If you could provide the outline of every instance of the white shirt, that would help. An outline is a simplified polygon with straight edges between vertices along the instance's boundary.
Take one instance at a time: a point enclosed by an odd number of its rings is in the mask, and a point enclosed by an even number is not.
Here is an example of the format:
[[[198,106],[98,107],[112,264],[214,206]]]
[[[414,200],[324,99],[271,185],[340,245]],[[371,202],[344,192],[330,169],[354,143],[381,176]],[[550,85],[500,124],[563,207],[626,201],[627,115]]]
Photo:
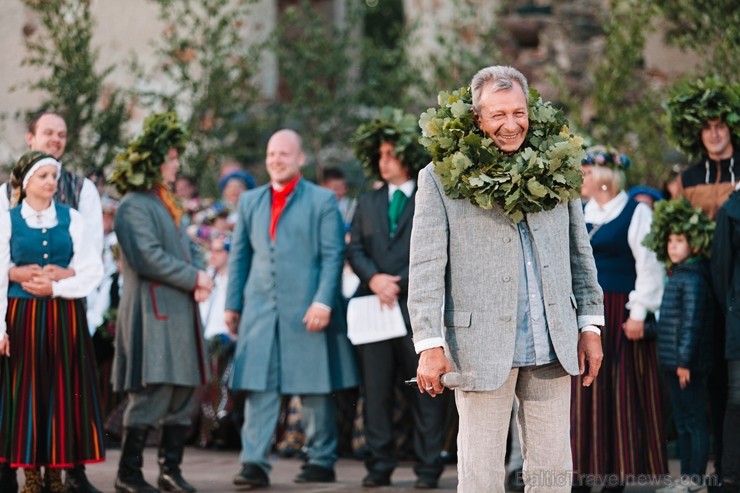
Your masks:
[[[217,335],[230,333],[226,324],[224,315],[228,280],[228,273],[212,275],[213,281],[213,288],[207,300],[199,304],[200,312],[203,318],[204,332],[204,338],[207,340]]]
[[[82,298],[88,295],[101,281],[103,274],[102,256],[96,252],[92,243],[85,233],[85,223],[82,214],[71,208],[69,231],[73,245],[73,255],[68,267],[75,271],[75,275],[66,279],[52,282],[52,296],[70,299]],[[9,212],[5,212],[0,215],[0,341],[4,337],[7,331],[5,319],[7,308],[7,297],[9,281],[8,275],[11,264],[10,256],[11,220]],[[23,200],[21,207],[21,215],[29,227],[34,229],[51,228],[58,224],[56,207],[52,201],[50,207],[38,213]]]
[[[639,203],[634,212],[628,230],[628,243],[635,260],[636,279],[635,289],[630,292],[626,308],[630,310],[630,318],[637,321],[644,320],[648,311],[656,312],[659,308],[662,298],[664,283],[664,265],[658,261],[654,252],[642,245],[642,241],[649,232],[652,221],[652,210],[645,203]],[[596,226],[616,219],[630,200],[625,192],[621,191],[616,197],[603,205],[599,205],[593,198],[587,202],[584,209],[584,215],[585,221]]]
[[[103,323],[106,313],[109,311],[111,303],[111,292],[113,280],[113,274],[106,276],[96,290],[93,291],[87,298],[87,305],[88,307],[86,315],[90,334],[92,336]],[[123,281],[123,275],[117,276],[117,281],[119,296],[122,291]]]
[[[415,180],[412,179],[405,182],[399,186],[388,183],[388,194],[389,202],[391,201],[396,190],[400,189],[409,199],[413,193],[415,186]]]
[[[103,231],[102,208],[100,196],[96,187],[91,180],[84,178],[82,187],[80,191],[80,196],[77,210],[81,213],[85,224],[85,228],[88,241],[94,245],[94,251],[101,255],[103,254]],[[9,210],[9,204],[7,192],[7,183],[0,185],[0,216]]]

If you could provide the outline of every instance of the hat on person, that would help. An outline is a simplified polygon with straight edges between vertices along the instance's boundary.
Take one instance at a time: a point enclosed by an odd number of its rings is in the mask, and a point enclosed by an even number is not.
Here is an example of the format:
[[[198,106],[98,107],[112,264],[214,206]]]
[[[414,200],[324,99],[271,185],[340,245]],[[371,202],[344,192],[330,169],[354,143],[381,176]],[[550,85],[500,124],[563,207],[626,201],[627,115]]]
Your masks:
[[[675,199],[656,202],[650,231],[645,237],[642,243],[648,248],[656,253],[657,259],[670,266],[671,262],[667,254],[667,243],[670,234],[684,234],[693,251],[695,248],[700,256],[709,257],[715,224],[698,206],[694,207],[685,197]]]
[[[652,198],[656,202],[664,198],[662,193],[658,190],[654,188],[648,186],[642,185],[637,185],[629,189],[628,194],[629,198],[633,199],[639,195],[647,195]]]
[[[223,192],[226,185],[230,180],[235,179],[242,181],[245,185],[247,190],[255,188],[256,184],[255,180],[250,173],[244,170],[238,170],[229,173],[220,178],[218,182],[218,186],[219,192]]]
[[[401,163],[408,168],[411,175],[415,177],[419,170],[431,161],[431,156],[419,142],[421,134],[418,124],[418,117],[411,114],[405,114],[398,108],[383,107],[377,117],[359,126],[354,135],[354,147],[355,155],[365,169],[366,173],[377,179],[381,179],[379,167],[380,145],[385,142],[393,143],[395,153]]]
[[[170,149],[176,149],[180,152],[184,151],[186,144],[186,133],[178,121],[177,113],[172,112],[150,115],[145,119],[142,134],[130,142],[127,148],[116,156],[112,175],[109,180],[121,194],[137,190],[149,190],[157,183],[161,183],[162,179],[160,167],[166,160]]]
[[[682,152],[693,158],[697,158],[706,153],[701,138],[701,130],[708,120],[721,119],[729,128],[735,145],[740,144],[740,84],[724,84],[718,78],[710,76],[702,79],[680,82],[674,86],[671,97],[663,103],[667,118],[668,137],[672,145]]]

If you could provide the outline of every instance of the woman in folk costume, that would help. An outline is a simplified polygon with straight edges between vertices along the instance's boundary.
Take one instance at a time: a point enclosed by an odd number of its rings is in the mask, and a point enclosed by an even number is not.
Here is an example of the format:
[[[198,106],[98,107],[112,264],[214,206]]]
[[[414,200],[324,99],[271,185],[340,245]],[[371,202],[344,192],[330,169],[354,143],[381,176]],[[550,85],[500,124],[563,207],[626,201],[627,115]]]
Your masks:
[[[53,202],[61,166],[54,157],[32,150],[23,155],[12,170],[11,184],[14,188],[13,207],[0,218],[0,355],[5,356],[0,363],[0,462],[9,463],[11,468],[24,468],[26,479],[22,493],[62,492],[67,490],[61,481],[61,469],[104,460],[104,438],[97,392],[95,361],[85,315],[84,298],[101,280],[103,273],[102,259],[84,239],[84,219],[75,209]],[[10,268],[17,269],[14,276],[23,282],[9,282]],[[45,467],[45,481],[41,476],[40,467]]]
[[[628,478],[638,475],[661,475],[668,472],[663,433],[660,385],[655,341],[646,339],[644,325],[647,314],[659,308],[663,290],[663,268],[653,252],[641,244],[652,224],[652,212],[649,206],[629,198],[624,189],[624,170],[631,164],[628,158],[602,146],[589,148],[582,166],[584,179],[581,191],[585,201],[584,214],[598,273],[598,280],[604,292],[605,325],[602,338],[604,358],[599,375],[590,387],[582,387],[580,376],[572,379],[571,438],[575,476],[574,491],[590,491],[588,475],[598,475],[608,481],[602,491],[621,492]]]

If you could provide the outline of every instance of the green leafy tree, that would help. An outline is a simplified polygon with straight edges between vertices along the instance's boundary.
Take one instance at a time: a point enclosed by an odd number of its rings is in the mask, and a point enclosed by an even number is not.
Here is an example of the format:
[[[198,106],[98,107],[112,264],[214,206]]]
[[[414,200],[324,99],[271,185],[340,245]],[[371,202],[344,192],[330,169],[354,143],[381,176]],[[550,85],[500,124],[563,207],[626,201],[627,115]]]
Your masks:
[[[251,82],[258,69],[260,47],[248,38],[252,0],[155,0],[160,8],[160,19],[165,26],[161,37],[154,46],[158,63],[151,78],[164,76],[166,89],[142,93],[142,102],[150,108],[158,110],[162,108],[181,111],[183,124],[189,136],[189,144],[182,160],[185,169],[200,180],[201,190],[207,194],[215,194],[217,178],[216,168],[224,159],[233,158],[246,163],[253,161],[260,155],[262,146],[259,122],[254,116],[255,104],[259,98],[259,89]],[[139,73],[144,77],[144,70],[138,67]]]
[[[692,50],[702,55],[703,65],[704,73],[718,75],[728,82],[740,82],[740,75],[737,69],[740,64],[740,9],[736,0],[651,0],[658,13],[666,19],[670,25],[666,38],[669,43],[686,50]]]
[[[122,127],[129,117],[128,108],[131,100],[127,93],[105,82],[114,66],[97,69],[99,51],[92,47],[94,24],[91,14],[89,0],[59,0],[51,2],[31,0],[22,0],[23,4],[37,16],[41,29],[29,36],[27,43],[27,53],[21,64],[35,68],[43,75],[37,80],[24,83],[27,88],[44,93],[42,108],[58,112],[64,116],[68,127],[68,137],[64,161],[85,172],[103,168],[111,163],[123,140]],[[27,117],[39,109],[28,111]]]
[[[467,0],[453,0],[447,7],[451,9],[452,16],[437,16],[440,24],[435,27],[435,47],[428,53],[413,61],[415,70],[421,70],[425,75],[425,80],[419,89],[419,95],[429,104],[434,104],[439,90],[453,90],[469,84],[474,74],[483,67],[504,63],[497,38],[499,34],[498,25],[494,22],[487,22],[483,16],[480,3]]]
[[[411,107],[415,102],[410,90],[422,83],[420,71],[411,65],[409,49],[416,26],[406,26],[406,17],[402,0],[385,0],[381,2],[368,2],[362,13],[361,64],[361,75],[358,84],[358,101],[363,107],[378,108],[391,104],[397,107]]]
[[[657,186],[665,173],[665,167],[660,165],[668,147],[663,128],[657,123],[662,112],[660,103],[664,92],[652,87],[645,74],[643,60],[646,37],[649,32],[655,11],[650,6],[638,0],[613,0],[608,16],[604,23],[605,41],[604,51],[600,63],[596,64],[592,74],[593,85],[591,89],[597,115],[591,122],[583,122],[580,126],[586,130],[596,143],[614,146],[630,156],[634,164],[627,179],[632,183],[646,183]]]
[[[288,6],[283,12],[267,48],[275,53],[279,65],[281,101],[275,107],[278,125],[293,127],[302,133],[305,148],[313,158],[314,170],[308,169],[306,173],[320,181],[325,167],[338,165],[349,156],[350,138],[356,127],[357,121],[354,114],[358,91],[357,84],[352,76],[358,45],[356,33],[358,14],[357,9],[350,9],[344,22],[339,24],[322,16],[310,2],[304,0],[301,4]]]

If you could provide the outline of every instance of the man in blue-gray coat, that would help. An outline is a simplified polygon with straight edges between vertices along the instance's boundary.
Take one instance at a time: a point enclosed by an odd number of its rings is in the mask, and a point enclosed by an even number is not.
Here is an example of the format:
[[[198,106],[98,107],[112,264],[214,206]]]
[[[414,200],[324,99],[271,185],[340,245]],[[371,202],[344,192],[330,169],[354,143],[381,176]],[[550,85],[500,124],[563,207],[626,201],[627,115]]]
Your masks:
[[[268,486],[271,466],[268,460],[273,434],[279,415],[281,395],[302,395],[308,460],[295,482],[331,482],[335,480],[336,445],[335,408],[330,392],[357,385],[357,372],[352,348],[347,337],[340,287],[344,248],[344,230],[334,194],[302,179],[300,170],[305,161],[300,135],[285,128],[272,135],[267,146],[266,167],[272,183],[243,193],[239,201],[238,214],[230,255],[225,319],[230,330],[238,335],[232,386],[236,390],[247,390],[242,431],[241,472],[234,477],[234,484],[255,487]]]

